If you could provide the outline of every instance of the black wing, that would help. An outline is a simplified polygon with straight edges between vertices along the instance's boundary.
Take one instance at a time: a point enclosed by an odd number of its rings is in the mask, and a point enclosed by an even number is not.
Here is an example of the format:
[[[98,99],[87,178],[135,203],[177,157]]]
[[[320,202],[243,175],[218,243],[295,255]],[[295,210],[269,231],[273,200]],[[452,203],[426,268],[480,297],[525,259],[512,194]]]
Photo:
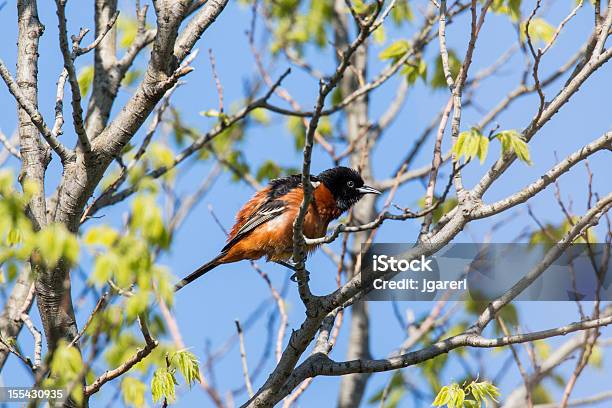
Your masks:
[[[263,204],[255,211],[238,231],[234,237],[224,246],[221,252],[224,252],[228,250],[241,239],[257,227],[275,218],[284,212],[286,203],[282,200],[275,200],[271,201],[268,201]]]
[[[277,217],[285,211],[286,202],[281,198],[292,190],[301,186],[301,181],[302,177],[299,173],[285,177],[271,180],[269,184],[270,189],[267,196],[267,200],[255,211],[251,214],[247,220],[232,239],[223,247],[222,252],[227,251],[241,239],[256,228],[261,225]],[[317,182],[320,180],[315,176],[310,175],[311,182]]]

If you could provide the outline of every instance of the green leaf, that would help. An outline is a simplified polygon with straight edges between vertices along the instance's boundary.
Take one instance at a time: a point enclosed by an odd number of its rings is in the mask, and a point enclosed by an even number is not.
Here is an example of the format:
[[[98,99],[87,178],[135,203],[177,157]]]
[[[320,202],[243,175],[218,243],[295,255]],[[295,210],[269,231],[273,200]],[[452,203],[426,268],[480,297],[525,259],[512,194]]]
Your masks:
[[[143,237],[152,245],[158,245],[165,249],[169,244],[169,234],[162,217],[161,211],[152,195],[148,194],[142,194],[135,197],[132,206],[131,222],[130,225],[134,230],[141,231]]]
[[[432,76],[431,84],[432,88],[447,88],[448,86],[445,75],[441,57],[439,55],[437,58],[434,72]],[[452,77],[454,81],[458,74],[462,64],[457,57],[456,53],[452,50],[448,50],[449,69]]]
[[[153,401],[156,402],[160,401],[162,398],[166,398],[169,400],[175,400],[175,383],[176,381],[173,374],[169,372],[167,368],[159,368],[154,372],[153,377],[151,383],[151,389]]]
[[[491,6],[492,11],[499,14],[506,14],[510,17],[511,21],[515,22],[520,19],[520,12],[521,0],[494,0]]]
[[[121,388],[124,404],[131,407],[137,408],[141,408],[146,406],[145,401],[145,393],[146,385],[138,379],[131,377],[125,377],[121,383]]]
[[[104,353],[104,359],[109,366],[117,366],[122,364],[134,354],[138,348],[142,346],[141,342],[137,340],[133,333],[123,331],[125,332],[120,332],[116,339]],[[123,308],[117,305],[109,305],[104,313],[109,322],[113,324],[117,323],[120,324],[124,318]]]
[[[318,133],[325,137],[328,137],[332,135],[333,131],[332,125],[330,120],[328,116],[325,116],[320,119],[318,123],[317,128]]]
[[[125,305],[126,309],[126,315],[129,321],[135,320],[137,316],[145,311],[147,307],[149,298],[148,293],[140,291],[128,298]]]
[[[37,234],[36,241],[36,245],[45,264],[50,268],[54,268],[61,258],[70,265],[77,261],[79,254],[79,246],[76,237],[67,230],[63,224],[54,223],[46,226]]]
[[[342,89],[340,87],[336,87],[332,92],[331,101],[333,106],[339,105],[342,101],[344,97],[342,93]]]
[[[570,230],[578,219],[578,217],[573,217],[571,222],[566,219],[559,225],[555,225],[550,223],[546,223],[543,228],[532,233],[529,242],[530,246],[539,245],[544,245],[546,249],[558,243]],[[594,228],[590,227],[572,242],[577,243],[588,243],[597,243],[597,236],[595,235]]]
[[[552,396],[548,390],[540,383],[536,385],[532,391],[532,402],[534,405],[539,404],[545,404],[552,403],[554,400]]]
[[[250,115],[254,120],[260,124],[264,125],[268,125],[270,123],[270,119],[266,110],[262,108],[256,108],[256,109],[251,110]]]
[[[399,40],[393,43],[379,54],[379,59],[384,60],[391,59],[396,61],[405,55],[410,51],[411,47],[410,43],[406,40]]]
[[[458,137],[456,142],[452,149],[455,156],[455,160],[459,160],[463,155],[466,161],[470,160],[475,157],[479,158],[481,164],[485,161],[488,151],[489,142],[488,138],[481,134],[478,129],[473,128],[468,131],[461,132]]]
[[[542,18],[536,17],[531,20],[529,24],[529,35],[533,43],[540,42],[547,44],[551,41],[554,35],[556,29]],[[526,41],[526,21],[520,24],[520,36],[522,41]]]
[[[392,10],[390,14],[391,18],[395,25],[399,26],[404,22],[413,22],[414,16],[412,10],[409,4],[408,0],[398,0]]]
[[[288,119],[287,124],[288,128],[290,132],[294,137],[295,145],[296,150],[300,151],[304,148],[306,133],[306,129],[301,118],[292,116]]]
[[[400,405],[399,404],[404,397],[406,393],[404,389],[402,388],[393,388],[389,393],[385,401],[384,407],[382,408],[396,408]]]
[[[450,387],[448,386],[443,386],[438,393],[432,404],[432,405],[436,407],[440,407],[448,404],[451,400]]]
[[[514,304],[510,303],[502,308],[498,314],[505,321],[506,325],[511,326],[518,326],[519,320],[519,315],[517,310]],[[477,316],[481,314],[487,307],[489,303],[484,301],[478,301],[471,299],[464,302],[466,312],[472,315]],[[502,332],[497,324],[495,328],[496,333],[500,334]]]
[[[475,400],[478,404],[477,406],[484,402],[487,407],[490,399],[490,401],[498,402],[497,398],[501,395],[499,389],[495,385],[488,381],[483,381],[479,382],[473,381],[466,386],[465,390],[473,396]]]
[[[422,371],[425,378],[431,387],[432,391],[438,390],[441,386],[439,379],[440,379],[440,374],[446,365],[448,361],[448,355],[444,354],[428,360],[424,362],[421,366]]]
[[[119,233],[108,225],[101,225],[94,227],[90,228],[86,233],[84,237],[84,242],[89,245],[101,245],[106,247],[110,247],[116,242],[119,237]]]
[[[409,84],[414,84],[419,77],[425,82],[427,78],[427,64],[423,59],[419,59],[415,64],[407,64],[401,69],[401,74],[405,76]]]
[[[77,77],[78,84],[80,89],[81,95],[83,98],[87,94],[90,88],[93,81],[94,73],[94,69],[93,65],[89,65],[81,69]]]
[[[488,151],[489,143],[489,139],[486,137],[481,135],[479,139],[479,143],[478,152],[477,154],[481,165],[482,164],[483,164],[486,158]]]
[[[119,37],[119,46],[123,48],[128,48],[132,44],[136,37],[138,29],[138,20],[131,18],[127,18],[120,16],[117,21],[117,26]]]
[[[537,340],[533,342],[533,343],[535,351],[538,357],[543,360],[547,359],[550,355],[551,351],[551,347],[550,346],[546,341],[547,340]]]
[[[267,160],[261,165],[257,171],[256,176],[257,181],[261,182],[265,180],[271,180],[279,177],[281,173],[281,169],[275,161],[271,160]]]
[[[132,69],[126,73],[122,81],[122,86],[127,87],[128,87],[132,85],[141,78],[143,74],[142,70],[138,69]]]
[[[388,386],[387,395],[385,403],[384,408],[393,408],[397,406],[404,395],[405,391],[405,385],[403,376],[400,370],[396,370],[393,374],[389,383]],[[372,405],[381,401],[386,390],[387,386],[385,385],[370,398],[368,402]]]
[[[190,386],[196,381],[201,381],[199,370],[199,363],[196,356],[192,353],[186,350],[181,350],[183,351],[178,351],[171,356],[170,360],[172,365],[176,367],[182,375],[188,385]]]
[[[84,367],[81,355],[76,347],[72,346],[65,340],[61,338],[53,354],[50,364],[51,376],[42,385],[51,388],[67,388],[79,379]],[[83,398],[83,387],[74,387],[70,395],[73,400],[80,406]]]
[[[22,242],[22,234],[20,230],[15,228],[11,228],[8,233],[6,243],[10,246],[16,245]]]
[[[249,172],[249,165],[246,160],[243,153],[240,151],[232,151],[226,158],[227,162],[231,164],[232,168],[232,181],[239,181],[241,177],[245,174]]]
[[[82,370],[83,364],[80,353],[77,348],[69,345],[66,341],[62,339],[53,354],[53,358],[50,366],[51,372],[59,376],[68,380],[72,380],[78,376]]]
[[[498,139],[501,143],[502,149],[502,154],[505,154],[509,152],[514,152],[519,159],[531,166],[532,163],[528,146],[524,138],[520,133],[515,130],[506,130],[496,134],[493,137]]]
[[[603,352],[602,348],[598,346],[594,346],[592,349],[588,362],[594,367],[598,369],[602,369],[603,367]]]
[[[155,168],[164,166],[169,168],[174,162],[175,153],[167,146],[159,142],[155,142],[150,145],[148,154]]]
[[[11,262],[7,264],[7,277],[9,281],[13,281],[16,278],[18,270],[16,265],[12,262]]]
[[[464,401],[464,407],[467,408],[481,408],[481,404],[479,402],[472,400],[467,399],[467,400]]]
[[[112,278],[114,272],[116,271],[118,263],[118,259],[115,253],[111,252],[102,254],[96,257],[94,264],[94,269],[92,277],[93,282],[99,287],[103,286],[108,280]]]
[[[447,199],[437,207],[433,212],[432,216],[432,220],[434,224],[438,222],[444,215],[450,211],[456,206],[458,202],[455,197],[447,198]],[[418,204],[421,209],[425,209],[425,197],[423,197],[419,200]],[[438,197],[434,197],[433,203],[435,204],[439,199]]]
[[[158,295],[163,299],[168,306],[172,306],[174,298],[174,284],[172,283],[174,279],[172,275],[167,268],[155,265],[152,269],[152,277],[155,283],[155,290]]]
[[[380,25],[377,29],[376,28],[372,34],[372,37],[375,43],[379,45],[383,44],[385,42],[386,38],[384,27],[383,25]]]
[[[454,404],[455,407],[458,407],[463,408],[464,403],[465,399],[465,392],[462,388],[458,388],[455,393]]]

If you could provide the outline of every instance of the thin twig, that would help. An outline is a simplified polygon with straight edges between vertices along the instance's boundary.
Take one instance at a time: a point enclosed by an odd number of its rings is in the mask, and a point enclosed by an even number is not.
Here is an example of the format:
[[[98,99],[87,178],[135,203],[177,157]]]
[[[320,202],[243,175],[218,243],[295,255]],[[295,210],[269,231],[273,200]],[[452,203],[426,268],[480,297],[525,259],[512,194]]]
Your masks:
[[[235,320],[235,323],[239,339],[239,346],[242,365],[243,374],[248,394],[250,399],[254,395],[252,386],[251,381],[249,375],[246,352],[244,341],[244,335],[239,320]]]
[[[123,363],[114,369],[105,371],[102,375],[93,381],[92,384],[84,387],[84,395],[88,397],[99,391],[102,386],[108,382],[126,373],[135,365],[145,358],[157,347],[158,343],[150,334],[145,318],[142,315],[138,318],[141,331],[145,340],[145,344],[144,348],[138,348],[136,352]]]
[[[98,300],[93,310],[89,316],[83,327],[79,333],[74,338],[69,345],[70,347],[76,345],[91,324],[95,316],[99,311],[105,307],[109,296],[109,292],[105,292]]]
[[[0,130],[0,143],[6,148],[9,153],[18,159],[22,159],[19,151],[8,139],[4,133]]]
[[[34,124],[50,146],[59,156],[63,163],[70,161],[74,156],[74,152],[66,148],[57,138],[46,125],[42,116],[35,106],[29,101],[28,101],[15,81],[4,63],[0,58],[0,75],[3,79],[11,93],[15,98],[20,107],[25,110]]]

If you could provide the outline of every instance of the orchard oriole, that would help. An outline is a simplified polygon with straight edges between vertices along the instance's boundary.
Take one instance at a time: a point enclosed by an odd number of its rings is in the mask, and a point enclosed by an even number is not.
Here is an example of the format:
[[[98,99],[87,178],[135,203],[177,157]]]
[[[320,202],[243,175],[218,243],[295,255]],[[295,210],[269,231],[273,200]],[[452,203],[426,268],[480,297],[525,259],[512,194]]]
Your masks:
[[[303,199],[302,176],[298,174],[271,180],[268,186],[256,193],[242,208],[237,214],[235,223],[228,236],[227,243],[216,257],[187,276],[176,285],[175,290],[178,290],[219,265],[244,260],[254,260],[265,256],[268,261],[282,262],[290,259],[293,251],[293,225]],[[381,194],[377,190],[366,185],[357,171],[346,167],[336,167],[324,171],[316,176],[309,176],[314,189],[312,198],[302,226],[304,235],[309,238],[323,237],[327,230],[328,224],[350,208],[366,194]],[[316,246],[307,246],[308,252],[314,250]]]

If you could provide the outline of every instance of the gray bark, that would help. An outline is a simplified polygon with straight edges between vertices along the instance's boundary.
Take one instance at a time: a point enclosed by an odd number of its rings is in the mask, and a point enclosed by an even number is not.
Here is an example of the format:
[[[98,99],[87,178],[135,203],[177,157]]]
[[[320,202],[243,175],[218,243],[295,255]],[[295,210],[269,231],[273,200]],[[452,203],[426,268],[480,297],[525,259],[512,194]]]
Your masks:
[[[19,315],[25,310],[26,312],[30,310],[33,298],[29,302],[27,298],[31,285],[30,267],[25,269],[19,274],[5,305],[2,313],[0,316],[0,336],[4,339],[16,338],[22,328],[23,322]],[[9,351],[4,345],[0,343],[0,371],[1,371],[9,355]]]
[[[369,134],[364,136],[368,125],[368,97],[366,93],[346,108],[347,134],[350,143],[356,142],[355,153],[351,155],[350,163],[351,167],[358,169],[365,180],[372,180],[369,146]],[[351,309],[350,331],[346,356],[348,360],[359,359],[370,359],[369,322],[369,315],[367,302],[356,302]],[[337,404],[338,408],[351,408],[360,406],[370,374],[364,373],[342,376]],[[367,43],[358,48],[353,56],[351,63],[352,68],[347,70],[339,85],[342,95],[348,95],[360,88],[358,76],[366,77],[367,59]],[[349,44],[348,31],[348,22],[346,16],[341,10],[345,5],[344,1],[336,1],[335,28],[336,44],[342,48]],[[376,216],[375,205],[375,196],[367,195],[353,207],[353,216],[359,223],[372,221]],[[355,268],[359,264],[355,261],[361,249],[361,245],[367,241],[370,231],[353,234],[353,240],[351,246],[351,252],[354,259],[351,265]],[[349,280],[358,271],[352,269],[347,272]]]
[[[64,174],[58,190],[54,221],[65,224],[69,230],[76,233],[80,224],[80,218],[86,204],[111,162],[121,151],[144,122],[164,94],[176,81],[172,76],[180,61],[173,54],[179,27],[186,13],[188,2],[157,2],[156,9],[158,27],[150,62],[143,81],[133,96],[112,122],[105,127],[105,113],[101,110],[91,114],[88,126],[92,128],[94,135],[99,127],[104,127],[99,136],[92,141],[92,149],[91,153],[78,151],[75,160],[65,164]],[[48,343],[53,346],[61,337],[71,339],[77,334],[70,294],[69,270],[61,263],[57,269],[39,274],[36,287],[39,298],[39,308]],[[209,1],[193,19],[198,19],[203,13],[207,18],[208,25],[199,25],[193,29],[199,29],[201,34],[223,9],[227,1]],[[113,12],[113,3],[104,5],[98,3],[95,7],[101,7],[98,14],[97,30],[101,29],[98,25],[105,25],[105,18]],[[109,37],[101,50],[98,58],[112,57],[114,46],[112,45],[113,37]],[[113,101],[106,97],[107,104],[104,108],[110,110]],[[99,65],[99,72],[105,72],[104,66]],[[186,46],[193,47],[195,41]]]
[[[102,132],[108,121],[111,110],[119,88],[120,79],[116,67],[116,25],[107,34],[94,51],[94,77],[92,85],[92,92],[87,111],[86,122],[86,128],[88,136],[93,139]],[[95,16],[95,36],[97,37],[104,30],[111,18],[117,10],[117,0],[96,0],[94,8]]]
[[[44,29],[38,18],[37,5],[36,0],[21,0],[17,2],[18,14],[18,58],[16,80],[25,98],[36,107],[38,103],[37,96],[38,85],[37,81],[38,69],[38,43]],[[22,165],[20,175],[20,182],[23,183],[27,179],[38,183],[39,190],[30,203],[28,211],[35,228],[38,229],[46,223],[46,210],[44,186],[44,177],[47,161],[47,152],[41,141],[37,128],[32,122],[27,112],[18,106],[18,129],[20,141],[20,152],[22,160]]]
[[[21,182],[28,179],[39,183],[39,190],[28,207],[28,213],[37,230],[49,222],[63,223],[72,232],[77,233],[85,205],[110,164],[140,127],[165,93],[180,78],[175,71],[200,37],[225,7],[227,0],[213,0],[207,2],[193,17],[177,42],[179,27],[190,9],[190,1],[155,2],[158,24],[151,59],[144,79],[135,94],[112,122],[107,124],[110,111],[123,74],[129,65],[122,65],[120,71],[115,56],[115,34],[111,30],[96,49],[96,69],[93,102],[88,112],[87,126],[94,141],[91,152],[78,147],[63,163],[64,169],[59,187],[50,201],[48,217],[44,186],[44,175],[51,151],[39,136],[40,129],[33,124],[27,112],[19,108],[19,131],[22,161]],[[45,270],[35,261],[32,266],[37,269],[35,286],[39,310],[48,346],[51,351],[60,339],[71,340],[78,334],[70,291],[69,266],[60,261],[54,270]],[[37,107],[38,40],[44,30],[37,17],[36,1],[20,0],[18,4],[19,28],[17,82],[27,101]],[[24,288],[27,275],[21,275],[0,318],[0,330],[15,337],[21,328],[21,322],[11,318],[15,313],[15,307],[23,307],[27,292]],[[101,33],[116,10],[116,1],[96,1],[96,34]],[[0,362],[6,360],[6,350],[0,350]],[[147,42],[152,33],[145,33],[143,42]],[[175,46],[179,47],[175,55]]]
[[[27,212],[36,230],[46,224],[46,211],[44,187],[44,175],[47,163],[48,151],[43,145],[36,127],[32,122],[29,115],[17,105],[18,113],[18,131],[20,143],[20,153],[22,160],[19,180],[22,184],[27,179],[37,183],[39,190],[34,196],[29,204]],[[22,0],[17,2],[18,18],[18,59],[16,80],[26,99],[37,106],[38,44],[44,29],[38,18],[37,5],[35,0],[28,1]],[[28,267],[19,276],[0,317],[0,334],[4,338],[16,337],[22,328],[23,322],[18,317],[21,311],[30,309],[31,304],[25,305],[30,286],[30,275]],[[0,345],[0,370],[8,357],[8,350]]]

